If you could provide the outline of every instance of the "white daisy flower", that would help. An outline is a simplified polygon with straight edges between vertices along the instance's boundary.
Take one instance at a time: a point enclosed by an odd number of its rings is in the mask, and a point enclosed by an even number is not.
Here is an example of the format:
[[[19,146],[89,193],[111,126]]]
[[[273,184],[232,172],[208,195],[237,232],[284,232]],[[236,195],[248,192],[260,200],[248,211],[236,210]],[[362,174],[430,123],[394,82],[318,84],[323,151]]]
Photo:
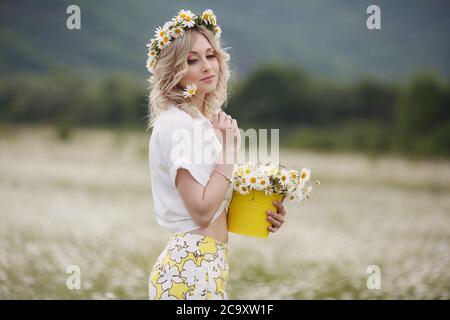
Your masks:
[[[247,173],[247,170],[253,171],[257,169],[256,165],[252,162],[248,162],[247,164],[243,165],[244,172],[245,170]],[[248,172],[247,174],[249,174]]]
[[[163,27],[157,27],[155,31],[155,38],[159,41],[169,36],[168,31],[168,29]]]
[[[242,168],[242,172],[245,178],[246,175],[247,176],[248,176],[253,173],[253,168],[250,166],[246,166]]]
[[[175,19],[177,19],[179,21],[183,20],[188,14],[188,11],[183,9],[181,9],[175,17]],[[190,10],[189,11],[190,13]]]
[[[146,45],[150,51],[154,46],[156,44],[157,44],[158,41],[156,37],[155,37],[151,39],[149,43],[146,44]]]
[[[156,57],[157,53],[156,51],[152,49],[152,51],[151,49],[148,53],[148,58],[151,58],[153,61]]]
[[[149,59],[148,57],[146,66],[148,71],[152,73],[153,73],[154,63],[155,65],[155,60],[154,60],[150,58]]]
[[[219,25],[218,25],[214,27],[214,35],[217,37],[215,38],[220,38],[221,34],[222,34],[222,30]]]
[[[287,203],[288,202],[295,202],[296,200],[296,196],[293,194],[288,194],[285,199]]]
[[[177,26],[179,27],[176,27],[171,30],[171,34],[173,38],[177,38],[181,37],[184,33],[184,29],[181,26]]]
[[[167,47],[171,42],[170,37],[168,36],[165,37],[159,40],[157,45],[160,50],[161,50]]]
[[[215,22],[215,17],[213,11],[210,9],[206,9],[208,10],[203,11],[202,16],[201,15],[203,21],[207,24],[213,24],[213,16]]]
[[[268,176],[272,176],[276,174],[278,169],[277,167],[270,164],[268,165],[262,166],[260,169],[261,174],[267,175]]]
[[[292,202],[291,203],[295,202],[299,202],[301,198],[299,198],[297,193],[292,193],[294,194],[291,194],[286,198],[288,202]]]
[[[249,193],[250,191],[250,190],[247,186],[242,184],[242,185],[239,186],[237,190],[239,193],[244,195]]]
[[[164,27],[163,25],[163,29],[168,30],[174,26],[176,22],[175,23],[172,19],[172,21],[169,21],[165,22]]]
[[[291,181],[293,181],[298,182],[300,178],[300,174],[297,170],[293,169],[289,170],[289,177]]]
[[[291,180],[289,171],[287,169],[283,168],[282,167],[280,174],[279,172],[278,178],[280,179],[280,183],[285,187],[286,187],[290,184]]]
[[[303,168],[300,175],[301,180],[305,181],[305,182],[310,180],[310,170],[306,168]]]
[[[259,190],[258,187],[258,177],[256,173],[255,172],[251,172],[247,177],[247,183],[251,190],[252,189]]]
[[[286,198],[287,201],[290,202],[300,202],[302,201],[304,197],[303,192],[301,189],[298,189],[293,192],[294,193],[289,193]]]
[[[184,89],[183,94],[184,97],[187,98],[194,96],[196,94],[197,86],[195,83],[193,83],[189,85]]]
[[[180,10],[177,16],[177,19],[182,22],[184,28],[185,27],[192,28],[195,24],[195,18],[196,16],[189,10]]]
[[[262,175],[257,177],[257,186],[256,190],[257,190],[261,191],[266,190],[269,185],[268,177],[264,175]]]

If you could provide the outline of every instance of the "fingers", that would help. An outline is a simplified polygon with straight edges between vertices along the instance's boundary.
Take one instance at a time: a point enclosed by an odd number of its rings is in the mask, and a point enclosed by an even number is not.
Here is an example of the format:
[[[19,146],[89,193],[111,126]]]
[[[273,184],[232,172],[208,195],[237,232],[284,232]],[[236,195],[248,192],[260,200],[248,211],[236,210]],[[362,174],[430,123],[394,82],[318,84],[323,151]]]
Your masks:
[[[286,214],[286,212],[283,204],[277,201],[274,201],[273,203],[277,209],[278,214],[282,215],[283,216],[287,215]]]
[[[218,118],[218,124],[221,125],[223,124],[225,116],[225,114],[222,110],[220,113],[219,111]]]
[[[275,232],[285,223],[285,218],[286,212],[282,203],[277,202],[279,201],[275,201],[273,202],[276,207],[277,207],[277,211],[276,213],[271,211],[271,210],[267,211],[267,216],[268,214],[267,220],[273,225],[267,228],[270,230],[268,231]]]
[[[267,216],[267,220],[272,224],[272,227],[277,228],[277,229],[281,227],[282,223],[269,216],[268,218]]]
[[[232,119],[232,128],[237,129],[238,128],[237,125],[237,121],[234,119]]]
[[[267,217],[270,222],[276,227],[280,227],[285,221],[285,217],[282,215],[277,213],[271,212],[273,211],[268,211],[268,217]]]
[[[231,126],[232,122],[232,117],[224,112],[222,112],[223,114],[223,120],[226,126],[229,127]]]
[[[220,127],[227,128],[233,128],[237,127],[237,123],[235,119],[234,119],[229,115],[222,111],[221,111],[217,113],[217,123]]]

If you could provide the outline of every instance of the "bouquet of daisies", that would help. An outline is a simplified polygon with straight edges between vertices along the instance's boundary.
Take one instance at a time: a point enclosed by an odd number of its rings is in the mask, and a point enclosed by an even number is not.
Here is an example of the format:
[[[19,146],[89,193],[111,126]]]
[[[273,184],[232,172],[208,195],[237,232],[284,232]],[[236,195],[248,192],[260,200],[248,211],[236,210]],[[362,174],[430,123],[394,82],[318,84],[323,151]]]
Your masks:
[[[244,196],[252,191],[261,191],[268,195],[276,194],[281,195],[289,202],[300,202],[305,198],[309,198],[312,188],[310,184],[311,180],[311,171],[307,168],[302,168],[301,170],[289,169],[282,165],[276,166],[270,164],[257,166],[251,163],[240,165],[235,165],[233,172],[233,189]],[[321,181],[313,180],[317,185]]]
[[[313,181],[319,185],[320,181],[311,179],[311,171],[307,168],[303,168],[299,170],[293,169],[289,169],[281,165],[275,166],[270,164],[264,165],[254,165],[252,162],[240,165],[235,165],[233,171],[233,192],[228,212],[227,219],[228,231],[247,236],[262,238],[267,238],[269,234],[267,227],[271,224],[266,220],[266,210],[276,210],[273,204],[274,199],[281,202],[286,199],[287,202],[298,203],[307,198],[309,199],[312,189],[311,182]]]

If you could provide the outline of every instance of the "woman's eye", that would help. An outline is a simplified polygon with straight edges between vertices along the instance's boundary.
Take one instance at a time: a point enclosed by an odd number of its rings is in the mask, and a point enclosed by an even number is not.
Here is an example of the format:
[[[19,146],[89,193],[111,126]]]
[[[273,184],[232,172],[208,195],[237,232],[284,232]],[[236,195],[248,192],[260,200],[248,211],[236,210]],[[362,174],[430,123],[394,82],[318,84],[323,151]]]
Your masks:
[[[193,64],[199,60],[188,60],[188,64]],[[207,58],[213,58],[216,56],[214,55],[211,55],[207,56]]]

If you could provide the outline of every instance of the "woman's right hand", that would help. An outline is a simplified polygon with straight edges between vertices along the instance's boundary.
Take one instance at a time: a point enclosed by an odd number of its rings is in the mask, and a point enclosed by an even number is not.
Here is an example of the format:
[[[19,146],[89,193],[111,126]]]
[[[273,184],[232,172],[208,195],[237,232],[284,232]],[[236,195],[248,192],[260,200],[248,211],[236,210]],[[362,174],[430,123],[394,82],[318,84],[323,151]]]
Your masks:
[[[238,122],[229,115],[222,111],[213,114],[212,119],[212,125],[224,149],[228,150],[232,150],[236,152],[239,149],[241,141],[240,132],[237,123]]]

